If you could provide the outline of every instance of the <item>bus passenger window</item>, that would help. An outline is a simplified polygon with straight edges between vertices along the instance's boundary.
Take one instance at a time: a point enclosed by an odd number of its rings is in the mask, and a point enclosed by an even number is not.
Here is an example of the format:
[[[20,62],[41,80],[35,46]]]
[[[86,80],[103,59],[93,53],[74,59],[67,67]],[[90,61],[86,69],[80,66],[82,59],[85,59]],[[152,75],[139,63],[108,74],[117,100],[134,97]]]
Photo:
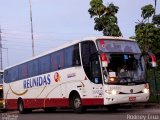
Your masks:
[[[30,77],[38,75],[38,60],[36,59],[34,60],[29,62],[28,65],[28,73]]]
[[[18,80],[18,76],[19,78],[18,73],[18,67],[13,67],[12,69],[11,67],[10,74],[10,82],[12,82]]]
[[[69,47],[64,50],[65,62],[66,63],[64,63],[66,68],[71,67],[73,63],[72,64],[73,52],[73,46]]]
[[[74,45],[73,54],[73,59],[72,57],[73,65],[73,66],[77,66],[81,65],[80,60],[79,48],[79,44],[75,44],[77,45]]]
[[[18,67],[19,71],[19,79],[23,79],[28,77],[28,64],[26,63],[24,64],[23,64]]]
[[[39,74],[41,74],[46,73],[50,71],[50,57],[51,56],[48,55],[44,56],[38,59],[39,69]]]
[[[58,68],[56,56],[57,53],[55,52],[56,53],[52,53],[51,56],[51,70],[54,71],[58,70]]]
[[[51,66],[50,64],[51,68],[51,71],[55,71],[59,69],[63,69],[64,67],[64,50],[61,50],[56,52],[51,54],[51,59],[50,57],[51,61]]]

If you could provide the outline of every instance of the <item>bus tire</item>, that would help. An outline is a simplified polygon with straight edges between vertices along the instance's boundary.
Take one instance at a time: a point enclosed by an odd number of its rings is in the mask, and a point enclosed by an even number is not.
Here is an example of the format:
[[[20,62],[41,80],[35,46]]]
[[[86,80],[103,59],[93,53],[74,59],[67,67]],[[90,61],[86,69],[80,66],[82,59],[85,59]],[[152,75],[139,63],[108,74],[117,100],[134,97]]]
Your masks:
[[[24,108],[24,104],[22,99],[18,100],[18,110],[20,114],[23,114],[27,112],[28,111]]]
[[[72,97],[70,103],[71,101],[71,106],[73,109],[75,113],[83,113],[85,110],[84,106],[82,106],[82,102],[80,96],[77,94],[76,94]]]

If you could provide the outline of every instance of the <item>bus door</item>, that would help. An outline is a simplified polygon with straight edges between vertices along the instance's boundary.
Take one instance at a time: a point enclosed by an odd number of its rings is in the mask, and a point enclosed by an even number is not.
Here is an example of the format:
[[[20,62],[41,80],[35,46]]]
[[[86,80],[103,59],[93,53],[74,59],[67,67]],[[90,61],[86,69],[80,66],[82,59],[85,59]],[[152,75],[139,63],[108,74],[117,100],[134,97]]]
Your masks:
[[[102,97],[103,90],[102,89],[102,79],[100,65],[99,58],[97,54],[93,54],[95,55],[91,55],[90,60],[90,76],[93,94],[94,97]]]
[[[81,49],[82,61],[84,70],[87,76],[90,81],[90,86],[91,84],[90,88],[92,92],[92,96],[95,98],[97,96],[102,96],[102,82],[101,71],[100,67],[99,58],[98,56],[96,47],[94,42],[92,41],[85,41],[81,43]]]

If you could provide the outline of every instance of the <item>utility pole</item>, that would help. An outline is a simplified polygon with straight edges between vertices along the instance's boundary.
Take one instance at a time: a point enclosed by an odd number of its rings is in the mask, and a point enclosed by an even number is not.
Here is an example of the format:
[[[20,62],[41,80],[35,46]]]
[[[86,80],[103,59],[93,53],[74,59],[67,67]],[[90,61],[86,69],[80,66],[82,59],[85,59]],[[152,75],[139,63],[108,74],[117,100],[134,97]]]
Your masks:
[[[1,32],[2,34],[1,29],[1,25],[0,28],[0,70],[4,69],[3,68],[3,64],[2,66],[3,63],[2,58],[2,41]]]
[[[31,30],[32,44],[32,55],[34,58],[35,54],[34,47],[34,42],[33,29],[32,16],[32,9],[31,0],[29,0],[30,10],[30,18],[31,26]]]
[[[154,14],[155,16],[156,12],[157,0],[155,0],[155,10]]]

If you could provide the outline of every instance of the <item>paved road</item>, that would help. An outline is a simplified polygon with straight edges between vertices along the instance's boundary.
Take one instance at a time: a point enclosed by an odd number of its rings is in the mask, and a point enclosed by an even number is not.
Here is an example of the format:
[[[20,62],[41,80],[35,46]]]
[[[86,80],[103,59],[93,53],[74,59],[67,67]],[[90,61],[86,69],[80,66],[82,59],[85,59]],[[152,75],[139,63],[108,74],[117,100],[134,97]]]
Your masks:
[[[160,120],[160,109],[158,108],[145,108],[141,109],[137,108],[134,108],[130,109],[119,109],[118,111],[114,112],[110,112],[105,109],[88,110],[86,113],[80,114],[76,114],[71,110],[58,110],[53,113],[46,113],[42,110],[33,111],[32,113],[26,114],[20,114],[16,111],[10,111],[6,113],[1,113],[0,120]]]

